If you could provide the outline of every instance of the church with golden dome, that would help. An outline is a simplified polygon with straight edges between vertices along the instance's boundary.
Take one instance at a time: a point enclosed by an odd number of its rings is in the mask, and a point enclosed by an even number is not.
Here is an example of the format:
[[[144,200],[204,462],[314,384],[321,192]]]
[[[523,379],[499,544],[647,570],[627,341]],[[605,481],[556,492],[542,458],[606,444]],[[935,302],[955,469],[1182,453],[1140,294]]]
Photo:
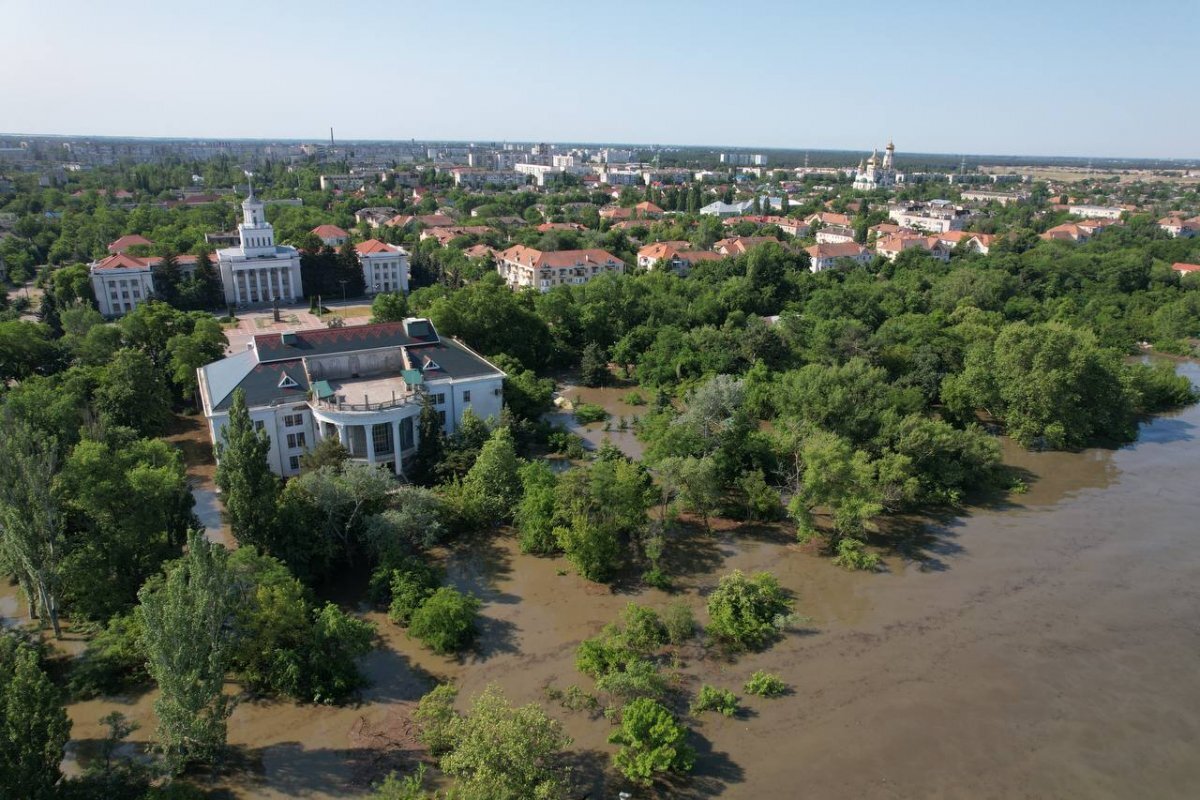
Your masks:
[[[889,140],[881,162],[877,150],[873,151],[869,159],[859,164],[852,187],[857,190],[868,191],[891,188],[904,179],[896,170],[894,164],[895,145]]]

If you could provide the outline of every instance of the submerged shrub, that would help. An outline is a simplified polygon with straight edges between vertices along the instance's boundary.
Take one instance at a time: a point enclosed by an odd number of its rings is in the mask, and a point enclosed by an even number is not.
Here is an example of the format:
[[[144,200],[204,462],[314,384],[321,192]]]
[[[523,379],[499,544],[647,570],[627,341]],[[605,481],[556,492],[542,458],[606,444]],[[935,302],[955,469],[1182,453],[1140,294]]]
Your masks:
[[[787,692],[787,686],[781,679],[774,675],[761,670],[753,673],[751,677],[744,685],[743,689],[748,694],[769,698],[781,696]]]

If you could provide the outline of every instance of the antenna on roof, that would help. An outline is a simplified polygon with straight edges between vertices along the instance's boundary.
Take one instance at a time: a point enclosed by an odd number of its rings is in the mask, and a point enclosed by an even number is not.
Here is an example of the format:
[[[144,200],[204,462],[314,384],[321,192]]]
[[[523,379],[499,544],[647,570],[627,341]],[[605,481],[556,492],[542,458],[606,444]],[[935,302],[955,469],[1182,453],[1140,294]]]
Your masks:
[[[331,125],[330,130],[330,145],[331,149],[333,149],[335,145],[334,144],[334,139],[333,128]]]
[[[248,179],[248,199],[253,197],[253,190],[252,181],[253,173],[252,171],[244,170],[244,174]]]

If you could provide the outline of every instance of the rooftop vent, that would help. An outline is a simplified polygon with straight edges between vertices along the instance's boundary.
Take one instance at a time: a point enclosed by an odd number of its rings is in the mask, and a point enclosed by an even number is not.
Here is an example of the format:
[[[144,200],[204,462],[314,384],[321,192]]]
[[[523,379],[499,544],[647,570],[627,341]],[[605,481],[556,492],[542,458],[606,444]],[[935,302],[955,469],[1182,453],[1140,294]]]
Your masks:
[[[285,389],[298,388],[298,383],[285,372],[281,374],[281,378],[278,384],[278,388]]]

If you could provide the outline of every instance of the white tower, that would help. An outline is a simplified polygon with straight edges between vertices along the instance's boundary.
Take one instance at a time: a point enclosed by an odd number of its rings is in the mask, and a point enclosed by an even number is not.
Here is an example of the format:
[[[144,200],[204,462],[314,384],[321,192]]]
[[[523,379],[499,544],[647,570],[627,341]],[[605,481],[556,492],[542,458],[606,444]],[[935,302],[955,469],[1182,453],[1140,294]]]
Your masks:
[[[265,220],[264,202],[254,196],[251,183],[247,197],[242,203],[243,221],[238,227],[240,235],[242,253],[249,257],[271,254],[275,252],[273,226]]]
[[[893,142],[890,139],[885,149],[885,153],[882,164],[882,168],[885,170],[889,170],[894,169],[894,155],[895,147]]]

